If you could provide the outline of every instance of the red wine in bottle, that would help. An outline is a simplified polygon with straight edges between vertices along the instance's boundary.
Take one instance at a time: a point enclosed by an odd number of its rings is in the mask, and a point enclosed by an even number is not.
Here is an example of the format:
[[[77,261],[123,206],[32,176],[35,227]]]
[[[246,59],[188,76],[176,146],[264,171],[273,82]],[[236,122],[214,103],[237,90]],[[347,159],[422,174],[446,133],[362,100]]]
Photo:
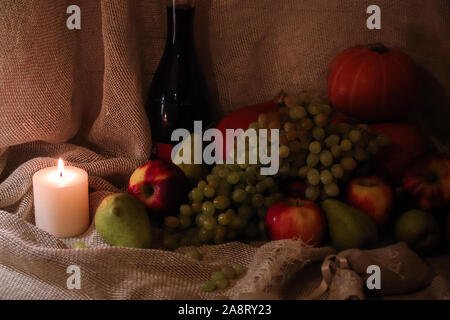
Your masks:
[[[194,42],[194,22],[195,0],[168,0],[167,11],[167,38],[165,50],[150,87],[146,104],[146,111],[150,121],[152,136],[152,159],[160,159],[171,161],[171,149],[176,142],[171,141],[172,132],[176,129],[181,128],[186,129],[192,133],[194,129],[194,121],[201,121],[204,129],[211,123],[209,113],[210,107],[208,91],[197,59]]]

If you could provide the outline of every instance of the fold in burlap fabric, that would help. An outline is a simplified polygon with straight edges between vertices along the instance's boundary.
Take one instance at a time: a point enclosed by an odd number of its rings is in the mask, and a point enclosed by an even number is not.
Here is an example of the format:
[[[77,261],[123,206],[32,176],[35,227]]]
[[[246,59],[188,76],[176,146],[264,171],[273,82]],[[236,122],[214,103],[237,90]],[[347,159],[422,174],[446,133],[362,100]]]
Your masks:
[[[321,282],[320,265],[332,248],[309,249],[296,240],[270,243],[260,248],[240,243],[203,247],[204,260],[198,263],[178,253],[153,250],[138,250],[108,247],[100,238],[93,227],[76,239],[59,240],[34,227],[31,178],[37,170],[55,164],[58,157],[87,170],[90,176],[92,213],[104,195],[123,187],[134,168],[148,160],[151,143],[149,126],[143,107],[146,91],[163,50],[165,35],[165,1],[129,0],[3,0],[0,4],[0,298],[32,298],[89,299],[130,298],[143,299],[210,298],[224,294],[234,298],[245,292],[260,291],[284,298],[306,298]],[[215,119],[242,105],[267,100],[282,89],[292,92],[307,88],[325,94],[327,64],[341,49],[357,44],[381,41],[404,50],[414,58],[429,76],[426,86],[427,100],[416,117],[433,137],[435,145],[445,150],[448,137],[449,55],[449,2],[445,0],[420,0],[376,1],[382,10],[382,30],[369,31],[366,27],[366,8],[372,2],[355,0],[198,0],[196,36],[199,54],[214,100]],[[199,287],[212,271],[230,262],[238,262],[251,267],[246,276],[224,292],[205,294]],[[80,265],[82,273],[82,290],[68,290],[66,268],[71,264]],[[67,7],[75,3],[81,7],[81,30],[66,29]],[[430,260],[441,275],[437,284],[441,290],[448,273],[448,256]],[[72,250],[71,245],[80,239],[93,248]],[[432,285],[420,297],[441,298]]]

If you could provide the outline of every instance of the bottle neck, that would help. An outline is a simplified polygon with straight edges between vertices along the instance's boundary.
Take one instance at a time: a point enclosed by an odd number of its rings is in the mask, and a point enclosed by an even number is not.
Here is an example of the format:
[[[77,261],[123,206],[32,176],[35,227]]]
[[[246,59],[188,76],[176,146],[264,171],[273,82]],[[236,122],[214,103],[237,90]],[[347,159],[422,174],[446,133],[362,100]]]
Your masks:
[[[167,48],[169,48],[183,51],[183,50],[192,48],[194,43],[194,18],[195,6],[188,5],[176,4],[180,1],[175,1],[175,6],[171,5],[167,7]]]

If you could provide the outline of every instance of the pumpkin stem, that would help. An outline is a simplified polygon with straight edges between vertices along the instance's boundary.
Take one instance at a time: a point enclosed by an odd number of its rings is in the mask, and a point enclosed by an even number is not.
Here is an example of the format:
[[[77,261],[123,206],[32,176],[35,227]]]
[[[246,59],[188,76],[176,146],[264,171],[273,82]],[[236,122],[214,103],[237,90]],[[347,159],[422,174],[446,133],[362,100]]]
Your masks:
[[[370,44],[366,47],[370,50],[381,54],[387,53],[389,50],[384,44],[380,43],[376,43],[374,44]]]

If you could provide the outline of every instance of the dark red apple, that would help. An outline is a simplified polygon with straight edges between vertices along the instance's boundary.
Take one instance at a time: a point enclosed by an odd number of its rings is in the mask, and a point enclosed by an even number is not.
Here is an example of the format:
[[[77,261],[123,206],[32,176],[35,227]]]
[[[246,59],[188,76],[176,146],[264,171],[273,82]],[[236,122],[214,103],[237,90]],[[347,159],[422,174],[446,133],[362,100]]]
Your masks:
[[[301,238],[307,244],[313,246],[317,246],[321,243],[326,230],[326,220],[320,207],[313,202],[299,198],[287,198],[271,206],[266,216],[266,229],[271,240],[279,240],[284,239]]]
[[[161,218],[170,214],[175,215],[178,211],[180,205],[187,201],[187,196],[189,189],[189,182],[182,170],[175,165],[169,162],[161,160],[154,160],[136,169],[129,180],[128,193],[142,202],[149,210],[150,214],[156,218]]]
[[[367,213],[375,222],[380,228],[384,228],[389,221],[393,200],[393,192],[391,187],[382,179],[378,177],[367,177],[363,178],[357,178],[351,181],[349,184],[346,197],[347,203]]]
[[[416,158],[425,152],[425,143],[423,134],[420,128],[413,124],[408,122],[395,122],[391,123],[386,123],[371,125],[372,131],[386,135],[389,139],[389,145],[381,148],[377,154],[377,160],[378,166],[382,173],[390,177],[397,182],[401,181],[403,174],[410,163]]]
[[[409,167],[406,172],[403,179],[403,186],[416,202],[419,207],[423,210],[430,210],[436,208],[440,208],[450,204],[450,157],[442,155],[433,155],[420,158]]]

